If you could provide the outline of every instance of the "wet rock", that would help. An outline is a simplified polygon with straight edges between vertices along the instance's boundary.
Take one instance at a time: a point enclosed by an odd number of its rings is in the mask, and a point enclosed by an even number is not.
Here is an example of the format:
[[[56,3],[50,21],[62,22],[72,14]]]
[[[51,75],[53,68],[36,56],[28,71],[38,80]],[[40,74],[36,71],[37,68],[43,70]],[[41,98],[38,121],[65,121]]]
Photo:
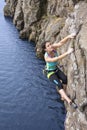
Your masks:
[[[15,10],[17,3],[18,0],[6,0],[6,4],[4,8],[4,16],[8,16],[13,17],[15,12]]]

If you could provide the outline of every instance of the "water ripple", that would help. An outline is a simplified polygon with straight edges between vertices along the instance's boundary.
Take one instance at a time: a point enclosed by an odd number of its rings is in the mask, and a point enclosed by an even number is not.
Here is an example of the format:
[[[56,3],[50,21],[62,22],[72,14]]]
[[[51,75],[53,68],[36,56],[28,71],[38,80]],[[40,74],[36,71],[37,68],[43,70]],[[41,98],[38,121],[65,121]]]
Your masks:
[[[19,33],[14,26],[12,22],[12,19],[8,18],[4,18],[2,8],[3,10],[4,2],[0,0],[0,53],[0,129],[3,130],[37,130],[35,129],[42,130],[64,130],[65,109],[64,106],[63,102],[60,101],[60,97],[57,93],[54,85],[43,75],[42,70],[44,66],[44,61],[37,59],[35,55],[35,47],[34,43],[30,43],[27,41],[23,41],[19,38],[18,33]]]

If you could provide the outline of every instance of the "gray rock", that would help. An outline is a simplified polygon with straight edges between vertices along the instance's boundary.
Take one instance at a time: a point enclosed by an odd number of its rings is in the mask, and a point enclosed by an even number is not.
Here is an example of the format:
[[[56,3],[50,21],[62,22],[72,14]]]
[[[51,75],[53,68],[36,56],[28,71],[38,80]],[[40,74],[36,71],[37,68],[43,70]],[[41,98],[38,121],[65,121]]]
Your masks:
[[[71,33],[75,33],[77,34],[74,40],[69,41],[69,42],[58,50],[60,54],[66,51],[69,47],[73,47],[74,51],[73,53],[66,58],[61,61],[61,64],[64,64],[64,70],[67,74],[68,78],[68,85],[67,92],[70,96],[73,100],[74,99],[78,106],[78,110],[73,110],[70,106],[66,105],[67,110],[67,114],[65,124],[65,129],[68,130],[87,130],[87,0],[35,0],[6,0],[6,5],[4,8],[4,15],[13,17],[13,22],[20,31],[20,37],[22,38],[26,38],[32,41],[35,41],[36,45],[36,55],[39,57],[43,57],[41,46],[41,45],[45,40],[49,40],[52,42],[58,42],[58,41],[66,36]]]

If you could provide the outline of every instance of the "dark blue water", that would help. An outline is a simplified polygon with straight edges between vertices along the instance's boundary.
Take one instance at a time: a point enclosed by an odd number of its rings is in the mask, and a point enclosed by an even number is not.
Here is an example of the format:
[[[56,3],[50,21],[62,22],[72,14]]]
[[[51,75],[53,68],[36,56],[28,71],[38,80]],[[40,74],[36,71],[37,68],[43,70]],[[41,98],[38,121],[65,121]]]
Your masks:
[[[18,32],[14,26],[11,19],[7,18],[4,18],[3,14],[4,0],[0,2],[0,130],[64,130],[64,126],[65,112],[64,105],[60,100],[59,96],[56,91],[54,85],[42,74],[42,70],[44,66],[44,61],[40,60],[36,58],[35,53],[34,44],[27,41],[23,41],[19,39]]]

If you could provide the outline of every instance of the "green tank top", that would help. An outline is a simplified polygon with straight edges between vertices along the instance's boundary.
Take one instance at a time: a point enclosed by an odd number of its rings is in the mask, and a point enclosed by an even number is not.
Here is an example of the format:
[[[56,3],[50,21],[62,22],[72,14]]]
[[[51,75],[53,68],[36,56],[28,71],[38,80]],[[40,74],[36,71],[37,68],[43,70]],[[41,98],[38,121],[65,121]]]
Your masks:
[[[48,71],[55,70],[57,67],[58,62],[46,62],[46,68]],[[46,57],[50,57],[48,53],[46,51],[45,56]],[[55,50],[54,54],[55,52],[55,57],[58,56],[57,52]]]

